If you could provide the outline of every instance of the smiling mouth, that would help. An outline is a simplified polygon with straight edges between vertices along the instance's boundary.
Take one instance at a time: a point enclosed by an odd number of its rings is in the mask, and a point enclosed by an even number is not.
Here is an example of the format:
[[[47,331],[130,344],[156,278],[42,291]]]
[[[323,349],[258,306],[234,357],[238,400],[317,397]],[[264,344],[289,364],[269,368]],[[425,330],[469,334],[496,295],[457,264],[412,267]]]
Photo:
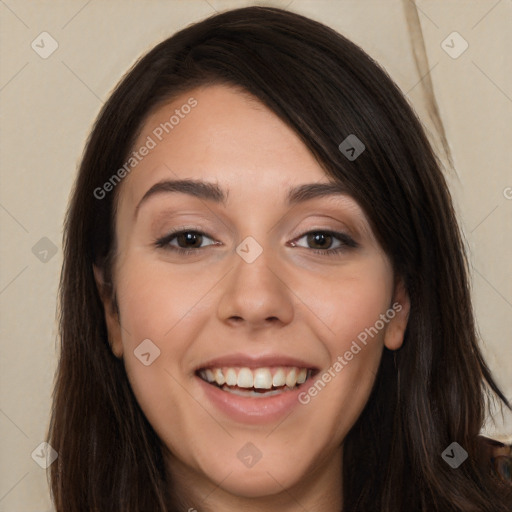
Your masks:
[[[204,368],[197,370],[196,375],[204,381],[219,388],[223,391],[233,394],[246,397],[267,397],[280,394],[294,390],[303,384],[314,375],[315,370],[306,368],[293,367],[287,366],[281,366],[277,367],[263,367],[259,368],[237,367],[226,367]]]

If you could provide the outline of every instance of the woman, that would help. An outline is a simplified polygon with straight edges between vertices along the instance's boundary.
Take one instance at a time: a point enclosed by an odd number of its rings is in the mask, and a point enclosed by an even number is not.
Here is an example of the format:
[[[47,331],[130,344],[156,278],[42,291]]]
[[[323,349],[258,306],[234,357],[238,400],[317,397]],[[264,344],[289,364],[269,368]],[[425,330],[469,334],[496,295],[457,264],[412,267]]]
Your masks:
[[[393,82],[361,49],[324,25],[276,8],[251,7],[222,13],[184,29],[148,52],[122,80],[101,112],[86,147],[66,220],[64,262],[61,284],[61,353],[48,441],[60,455],[49,471],[57,511],[88,510],[194,510],[427,511],[510,511],[511,491],[482,457],[478,434],[485,414],[484,391],[506,403],[483,361],[476,339],[463,248],[449,193],[436,159],[416,117]]]

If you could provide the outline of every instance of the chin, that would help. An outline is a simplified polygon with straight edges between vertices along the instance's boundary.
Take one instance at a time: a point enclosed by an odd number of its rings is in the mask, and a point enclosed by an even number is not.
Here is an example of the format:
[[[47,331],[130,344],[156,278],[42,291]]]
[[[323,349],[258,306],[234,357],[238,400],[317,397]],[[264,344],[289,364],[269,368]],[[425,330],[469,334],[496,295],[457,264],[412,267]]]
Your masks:
[[[275,467],[268,471],[264,468],[257,470],[253,468],[244,471],[234,470],[228,478],[221,484],[223,489],[230,493],[241,497],[252,498],[261,498],[277,494],[289,488],[293,479],[287,470],[281,467],[278,473]]]

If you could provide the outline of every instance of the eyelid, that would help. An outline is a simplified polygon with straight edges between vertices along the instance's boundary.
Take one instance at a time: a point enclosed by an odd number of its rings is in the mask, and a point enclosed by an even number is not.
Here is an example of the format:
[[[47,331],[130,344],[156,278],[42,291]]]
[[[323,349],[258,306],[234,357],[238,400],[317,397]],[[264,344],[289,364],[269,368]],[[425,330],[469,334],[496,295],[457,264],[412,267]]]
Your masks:
[[[170,245],[170,241],[174,240],[179,234],[191,232],[198,234],[215,242],[207,246],[215,245],[219,245],[219,242],[217,241],[204,230],[198,226],[183,226],[181,227],[174,228],[164,234],[162,237],[158,237],[154,242],[157,246],[163,247],[166,245]],[[187,249],[176,247],[178,249],[187,250]],[[191,249],[196,251],[199,249]]]

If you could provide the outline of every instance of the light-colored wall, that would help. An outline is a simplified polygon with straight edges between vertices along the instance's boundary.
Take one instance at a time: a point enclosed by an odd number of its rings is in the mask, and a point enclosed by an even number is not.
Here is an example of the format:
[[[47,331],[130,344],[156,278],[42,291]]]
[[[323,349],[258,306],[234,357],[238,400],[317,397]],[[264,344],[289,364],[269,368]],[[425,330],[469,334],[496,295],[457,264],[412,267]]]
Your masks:
[[[0,511],[43,511],[52,509],[45,473],[30,456],[43,439],[47,428],[57,351],[55,314],[56,296],[62,256],[61,250],[62,220],[84,142],[97,112],[120,77],[140,54],[182,27],[214,12],[256,2],[209,0],[176,1],[68,0],[47,1],[7,0],[0,2],[1,44],[0,91],[2,118],[0,126],[1,148],[0,230],[1,241],[0,294],[1,320],[0,413]],[[511,262],[512,194],[512,59],[512,1],[417,0],[416,26],[410,0],[285,0],[266,3],[287,8],[324,22],[359,44],[386,68],[409,98],[428,129],[439,152],[443,156],[439,127],[435,123],[436,103],[457,171],[448,171],[449,180],[471,253],[475,307],[486,359],[508,397],[512,400],[512,266]],[[496,437],[512,439],[511,419],[485,430]],[[45,60],[32,48],[32,40],[39,53],[51,48],[49,38],[42,43],[40,33],[47,32],[58,42],[58,49]],[[462,48],[462,41],[449,35],[456,30],[470,46],[457,58],[451,57]],[[428,87],[432,87],[436,102],[429,100]]]

